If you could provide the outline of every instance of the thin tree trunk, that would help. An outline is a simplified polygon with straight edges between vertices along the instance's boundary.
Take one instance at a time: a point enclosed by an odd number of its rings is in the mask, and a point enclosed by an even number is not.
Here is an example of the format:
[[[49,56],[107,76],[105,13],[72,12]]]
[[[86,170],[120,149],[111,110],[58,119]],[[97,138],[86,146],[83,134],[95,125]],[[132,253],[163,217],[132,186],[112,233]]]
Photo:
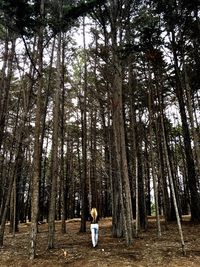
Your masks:
[[[185,250],[185,246],[184,241],[182,229],[180,219],[177,202],[175,192],[172,173],[170,162],[169,159],[169,155],[168,153],[166,137],[165,132],[163,116],[163,112],[161,115],[161,123],[163,136],[164,148],[166,159],[168,171],[169,176],[169,180],[171,188],[173,200],[174,205],[175,209],[176,216],[178,228],[181,240],[181,243],[183,255],[187,254],[186,253]]]
[[[135,162],[135,179],[136,181],[135,185],[136,199],[136,214],[135,233],[136,237],[138,237],[139,229],[139,194],[138,190],[139,192],[138,183],[138,161],[136,157]]]
[[[197,174],[195,170],[195,167],[193,155],[192,151],[190,134],[187,119],[185,107],[185,103],[183,97],[183,91],[178,63],[177,51],[175,49],[176,45],[175,36],[175,34],[173,30],[171,31],[172,39],[171,41],[172,43],[174,61],[174,65],[176,82],[176,94],[178,99],[180,112],[181,116],[183,132],[184,143],[186,158],[187,168],[188,182],[188,186],[190,191],[191,199],[191,220],[195,222],[200,222],[200,196],[197,187]]]
[[[144,160],[145,158],[144,165],[146,177],[147,191],[146,207],[147,209],[147,215],[151,216],[151,189],[150,172],[150,158],[148,148],[147,132],[145,135],[145,147]]]
[[[158,67],[157,72],[155,69],[156,85],[156,93],[158,100],[159,110],[158,121],[156,125],[157,138],[158,148],[158,152],[160,164],[159,166],[160,170],[161,183],[163,200],[163,207],[165,222],[165,226],[167,230],[167,222],[169,221],[170,217],[170,204],[168,190],[167,181],[165,173],[165,160],[164,162],[165,156],[163,142],[161,122],[161,114],[163,111],[164,107],[162,90],[159,89],[163,87],[162,74],[159,67]]]
[[[133,71],[131,59],[129,59],[128,76],[128,82],[130,98],[130,110],[131,140],[131,145],[132,143],[131,150],[133,155],[131,157],[132,170],[133,180],[135,177],[135,181],[134,179],[131,184],[132,186],[132,202],[134,198],[133,194],[134,194],[135,191],[135,214],[136,218],[135,227],[135,234],[137,238],[140,226],[140,217],[139,205],[140,207],[139,198],[139,178],[138,169],[139,165],[138,162],[138,158],[139,148],[137,148],[137,128],[136,123],[135,96],[137,88],[136,81],[136,80],[133,74]]]
[[[84,55],[84,94],[81,105],[82,105],[81,109],[82,117],[82,150],[83,168],[81,186],[82,207],[81,212],[81,221],[80,232],[86,232],[86,225],[88,200],[87,199],[87,114],[86,110],[87,100],[87,85],[88,87],[87,80],[87,64],[86,47],[85,26],[85,19],[83,16],[83,35]]]
[[[15,50],[15,40],[12,40],[12,43],[10,55],[8,58],[8,44],[6,41],[6,53],[3,68],[3,74],[4,78],[2,82],[3,87],[4,95],[3,99],[0,99],[1,105],[0,109],[1,107],[0,113],[1,111],[0,118],[0,152],[1,150],[1,145],[3,140],[3,136],[6,118],[7,115],[9,95],[11,80],[13,72],[13,61]],[[14,171],[11,173],[9,178],[8,189],[6,196],[6,199],[4,209],[2,205],[2,213],[0,223],[1,221],[0,230],[0,247],[3,246],[3,242],[5,227],[7,213],[11,196],[14,179]],[[5,74],[6,68],[6,66],[8,71],[7,75]]]
[[[16,41],[14,37],[11,41],[11,48],[9,48],[10,43],[9,45],[10,34],[8,30],[6,30],[5,50],[4,51],[3,61],[1,73],[0,86],[0,162],[1,166],[0,171],[0,181],[4,180],[5,175],[3,175],[5,167],[3,163],[6,158],[6,156],[2,150],[2,146],[4,139],[4,133],[6,129],[5,128],[8,115],[9,102],[10,98],[10,91],[11,83],[13,72],[13,63],[15,52],[15,43]],[[1,204],[0,211],[2,211],[4,207],[5,202],[3,199]],[[2,212],[0,214],[0,224],[1,222]]]
[[[61,168],[60,166],[61,170],[60,169],[61,176],[60,180],[61,180],[60,184],[61,190],[61,231],[62,233],[66,233],[66,225],[65,221],[66,217],[66,211],[65,192],[65,174],[64,153],[65,134],[65,96],[64,77],[64,64],[65,46],[63,41],[62,48],[62,67],[61,65],[62,71],[62,93],[61,112]]]
[[[42,116],[41,112],[42,108],[42,89],[43,83],[42,79],[43,57],[43,29],[42,26],[39,30],[38,41],[38,62],[39,70],[38,68],[39,74],[38,89],[37,93],[36,114],[35,129],[34,138],[35,136],[34,143],[34,147],[33,170],[32,184],[31,205],[31,216],[30,239],[30,259],[34,259],[36,255],[36,242],[38,226],[38,222],[39,200],[39,183],[41,171],[41,161],[40,163],[41,155],[41,120]],[[43,16],[44,12],[44,0],[41,0],[40,5],[40,13],[41,17]]]
[[[47,109],[49,101],[50,94],[52,83],[52,76],[53,66],[52,68],[54,55],[55,48],[55,44],[56,38],[53,39],[53,40],[51,53],[49,67],[48,78],[47,87],[45,93],[44,105],[43,105],[41,113],[41,139],[40,146],[41,151],[40,158],[41,156],[40,162],[42,163],[43,161],[43,166],[42,166],[40,167],[41,169],[41,178],[39,182],[39,191],[40,189],[39,196],[39,212],[38,219],[43,219],[43,215],[44,193],[44,188],[46,181],[46,155],[43,155],[43,147],[44,139],[46,131],[46,125]],[[47,151],[48,144],[48,140],[47,139],[46,150]],[[42,168],[42,167],[43,167],[43,171]],[[44,158],[44,162],[43,160]]]
[[[196,165],[197,173],[200,173],[200,153],[199,132],[198,134],[197,129],[195,126],[195,122],[193,112],[192,104],[191,91],[192,91],[190,87],[189,80],[187,73],[186,67],[184,63],[184,69],[185,83],[186,91],[188,112],[190,120],[191,128],[191,132],[193,137],[194,145],[194,157],[196,160]]]
[[[6,201],[1,220],[0,231],[0,247],[4,246],[3,245],[3,241],[5,228],[7,213],[9,207],[10,199],[12,193],[14,178],[15,173],[11,173],[10,179],[9,181],[9,185],[7,193]]]
[[[91,113],[91,139],[90,144],[91,142],[91,149],[90,147],[91,152],[91,156],[90,173],[91,191],[91,207],[95,207],[99,209],[100,205],[100,194],[97,194],[97,189],[99,190],[101,189],[96,187],[101,184],[97,182],[97,174],[96,176],[97,171],[96,166],[96,157],[97,153],[96,144],[96,130],[97,116],[96,111],[95,109],[94,114],[92,110]]]
[[[58,170],[58,150],[59,128],[59,112],[60,102],[61,78],[61,33],[58,34],[57,53],[57,69],[56,86],[54,94],[53,120],[53,126],[52,147],[52,152],[51,173],[51,187],[50,204],[49,208],[48,225],[48,229],[49,233],[48,238],[48,249],[54,248],[55,244],[55,226],[56,206],[57,192]]]
[[[7,38],[8,38],[5,43],[4,61],[3,62],[2,73],[0,95],[0,143],[0,152],[1,150],[2,143],[3,141],[3,137],[6,119],[8,109],[9,99],[9,94],[11,82],[13,71],[13,62],[15,51],[15,44],[16,40],[15,39],[11,40],[11,47],[9,51],[9,44],[8,39],[10,38],[9,33],[6,34],[8,34]]]
[[[160,217],[159,215],[158,196],[157,183],[156,179],[155,166],[155,158],[153,146],[153,104],[152,95],[151,76],[150,69],[149,72],[149,79],[148,77],[149,83],[149,91],[148,98],[149,116],[149,128],[150,144],[151,162],[151,170],[152,174],[154,191],[155,206],[157,225],[157,232],[159,238],[161,235]]]
[[[22,144],[22,134],[19,134],[18,139],[18,144],[16,154],[15,164],[13,169],[11,171],[9,178],[8,190],[6,196],[6,200],[1,220],[0,231],[0,247],[3,246],[3,242],[5,227],[7,215],[8,210],[10,202],[11,196],[13,189],[13,184],[18,171],[18,167],[21,163],[22,159],[22,154],[21,150]],[[13,220],[13,223],[15,223],[15,220]],[[14,202],[16,201],[13,198]],[[15,202],[14,205],[16,204]],[[14,228],[15,230],[15,227]]]
[[[158,152],[160,164],[159,167],[161,183],[163,200],[163,207],[165,222],[165,226],[167,229],[167,222],[169,221],[170,217],[170,205],[168,191],[167,186],[167,182],[165,173],[164,158],[164,152],[162,139],[161,126],[160,117],[159,115],[159,120],[156,131],[157,131],[158,135],[157,139],[158,145]],[[162,110],[161,106],[160,109]]]

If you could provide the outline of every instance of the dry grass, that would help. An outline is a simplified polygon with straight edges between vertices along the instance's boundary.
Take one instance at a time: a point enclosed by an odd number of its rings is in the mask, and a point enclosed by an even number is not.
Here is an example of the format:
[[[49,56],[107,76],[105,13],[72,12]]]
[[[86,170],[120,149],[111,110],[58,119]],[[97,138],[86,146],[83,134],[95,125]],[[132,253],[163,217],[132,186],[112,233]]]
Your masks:
[[[1,267],[9,266],[22,267],[38,266],[43,267],[55,267],[68,266],[81,267],[86,266],[90,267],[95,266],[111,266],[156,267],[181,267],[200,267],[200,225],[194,225],[190,223],[187,216],[183,223],[183,229],[187,256],[182,256],[182,252],[180,242],[177,226],[175,223],[169,224],[167,230],[162,222],[162,234],[161,238],[157,238],[157,234],[155,218],[149,218],[149,226],[147,231],[141,231],[139,236],[130,247],[126,247],[124,240],[111,237],[111,218],[100,221],[99,245],[94,249],[92,248],[89,228],[89,223],[87,226],[87,232],[83,234],[79,234],[80,220],[71,220],[67,221],[67,233],[63,235],[60,230],[61,228],[60,222],[56,222],[56,245],[55,249],[47,250],[47,243],[48,233],[47,224],[43,224],[39,225],[39,229],[37,245],[37,257],[33,261],[29,260],[29,224],[24,224],[20,225],[20,230],[14,238],[8,232],[7,228],[4,241],[4,247],[0,249],[1,254],[0,263]]]

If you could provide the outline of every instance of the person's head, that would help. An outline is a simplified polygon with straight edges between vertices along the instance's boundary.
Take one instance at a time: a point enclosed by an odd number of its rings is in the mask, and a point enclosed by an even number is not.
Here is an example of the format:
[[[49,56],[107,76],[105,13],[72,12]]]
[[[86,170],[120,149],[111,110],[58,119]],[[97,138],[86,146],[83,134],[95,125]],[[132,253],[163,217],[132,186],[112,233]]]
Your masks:
[[[96,208],[92,208],[91,213],[91,215],[95,221],[96,217],[97,219],[97,209]]]

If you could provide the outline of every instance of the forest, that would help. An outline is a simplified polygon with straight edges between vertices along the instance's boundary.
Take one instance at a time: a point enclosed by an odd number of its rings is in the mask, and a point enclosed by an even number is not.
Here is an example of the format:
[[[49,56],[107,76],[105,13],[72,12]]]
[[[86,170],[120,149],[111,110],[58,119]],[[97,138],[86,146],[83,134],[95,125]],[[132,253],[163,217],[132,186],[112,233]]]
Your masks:
[[[91,208],[96,207],[101,219],[111,218],[111,237],[121,238],[127,247],[131,246],[142,231],[147,230],[149,226],[148,218],[155,217],[155,227],[159,238],[162,234],[162,225],[176,225],[183,254],[185,254],[185,245],[182,227],[183,218],[188,215],[190,223],[198,227],[200,222],[200,75],[200,2],[195,0],[16,0],[0,0],[0,204],[0,249],[4,245],[6,229],[14,236],[19,230],[22,224],[29,223],[29,250],[27,258],[34,259],[37,254],[38,225],[45,223],[47,227],[46,248],[53,249],[56,245],[56,224],[60,222],[60,233],[67,234],[67,220],[78,220],[79,234],[87,232],[87,223]]]

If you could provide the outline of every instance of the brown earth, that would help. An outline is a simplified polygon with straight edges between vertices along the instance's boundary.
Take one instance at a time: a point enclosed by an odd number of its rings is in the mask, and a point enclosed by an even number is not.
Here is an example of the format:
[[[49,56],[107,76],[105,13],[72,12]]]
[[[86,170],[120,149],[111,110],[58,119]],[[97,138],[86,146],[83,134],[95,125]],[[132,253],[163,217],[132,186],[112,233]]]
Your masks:
[[[50,250],[46,250],[48,234],[47,224],[39,225],[39,229],[37,245],[37,257],[33,261],[29,260],[29,224],[21,224],[18,232],[14,237],[6,230],[4,242],[4,246],[0,250],[0,267],[8,266],[23,267],[35,266],[36,267],[61,267],[65,266],[80,267],[105,266],[119,267],[123,266],[138,267],[191,267],[200,267],[200,225],[195,225],[189,222],[188,219],[183,222],[183,231],[185,242],[186,256],[183,256],[177,227],[176,223],[170,223],[167,230],[162,222],[162,236],[158,239],[155,219],[149,219],[148,227],[148,231],[141,231],[138,238],[134,238],[134,243],[130,247],[126,247],[124,240],[111,237],[111,218],[100,220],[99,244],[97,248],[93,249],[91,244],[91,240],[89,228],[89,223],[87,226],[87,232],[83,234],[79,234],[80,220],[71,220],[67,221],[67,234],[61,234],[61,227],[60,222],[56,222],[56,244],[55,249]]]

